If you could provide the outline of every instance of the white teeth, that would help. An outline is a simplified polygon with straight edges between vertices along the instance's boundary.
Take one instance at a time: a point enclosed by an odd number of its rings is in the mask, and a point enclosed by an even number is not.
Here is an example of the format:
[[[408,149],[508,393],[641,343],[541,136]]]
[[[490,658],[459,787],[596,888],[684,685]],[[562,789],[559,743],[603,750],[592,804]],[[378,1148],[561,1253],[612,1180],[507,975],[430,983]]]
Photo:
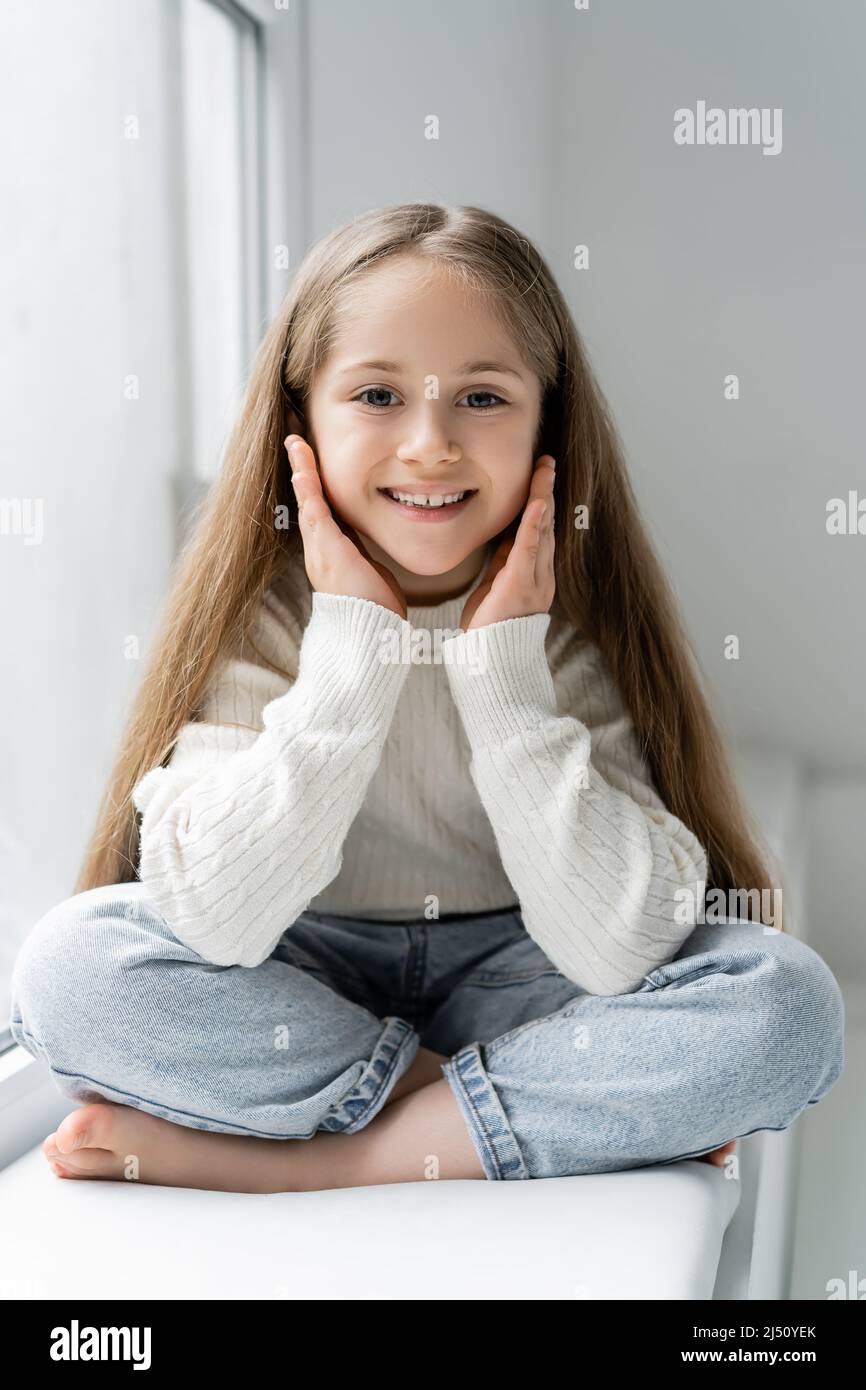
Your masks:
[[[466,495],[465,491],[446,495],[430,496],[419,494],[408,494],[390,489],[386,489],[387,494],[399,501],[413,506],[434,508],[460,500]]]

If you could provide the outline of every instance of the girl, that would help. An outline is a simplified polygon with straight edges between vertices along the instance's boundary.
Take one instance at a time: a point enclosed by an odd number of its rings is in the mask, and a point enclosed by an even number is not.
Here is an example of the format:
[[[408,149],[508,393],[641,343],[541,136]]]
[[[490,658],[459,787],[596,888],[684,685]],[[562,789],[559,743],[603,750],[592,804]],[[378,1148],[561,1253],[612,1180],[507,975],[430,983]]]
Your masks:
[[[34,927],[15,964],[12,1029],[20,1044],[46,1059],[62,1092],[83,1102],[43,1145],[57,1175],[264,1192],[447,1178],[524,1179],[619,1170],[698,1157],[721,1162],[739,1135],[786,1127],[839,1079],[844,1055],[840,988],[819,954],[762,916],[772,877],[737,793],[666,582],[638,517],[617,438],[563,298],[539,252],[507,223],[482,209],[409,204],[372,211],[330,235],[310,252],[260,349],[226,460],[188,542],[76,890]],[[701,920],[710,886],[734,905],[716,921]]]

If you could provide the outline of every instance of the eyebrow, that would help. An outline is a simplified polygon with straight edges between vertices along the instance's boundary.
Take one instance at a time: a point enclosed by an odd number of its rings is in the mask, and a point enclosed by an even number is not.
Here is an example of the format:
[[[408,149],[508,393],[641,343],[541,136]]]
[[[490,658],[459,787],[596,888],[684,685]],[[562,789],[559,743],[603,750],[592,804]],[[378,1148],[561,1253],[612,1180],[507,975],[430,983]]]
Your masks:
[[[506,364],[492,360],[483,359],[469,361],[459,366],[456,370],[458,374],[474,374],[488,371],[513,376],[522,381],[522,374]],[[397,362],[381,359],[375,359],[358,362],[344,368],[336,374],[340,376],[366,369],[378,370],[395,373],[399,373],[404,370]]]

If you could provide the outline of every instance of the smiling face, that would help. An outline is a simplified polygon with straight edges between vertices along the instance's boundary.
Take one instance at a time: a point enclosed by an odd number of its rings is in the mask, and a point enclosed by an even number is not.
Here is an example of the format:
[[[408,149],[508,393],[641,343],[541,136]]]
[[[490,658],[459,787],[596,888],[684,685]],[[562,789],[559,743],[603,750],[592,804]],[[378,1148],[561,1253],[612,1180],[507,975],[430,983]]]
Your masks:
[[[433,264],[403,257],[368,272],[342,316],[337,344],[317,374],[307,401],[307,438],[318,460],[323,490],[331,508],[356,532],[368,555],[391,568],[410,602],[436,602],[471,583],[485,557],[488,545],[522,510],[528,496],[541,403],[541,386],[483,297],[470,292]],[[461,500],[423,509],[393,500],[388,490],[423,499],[468,494]]]

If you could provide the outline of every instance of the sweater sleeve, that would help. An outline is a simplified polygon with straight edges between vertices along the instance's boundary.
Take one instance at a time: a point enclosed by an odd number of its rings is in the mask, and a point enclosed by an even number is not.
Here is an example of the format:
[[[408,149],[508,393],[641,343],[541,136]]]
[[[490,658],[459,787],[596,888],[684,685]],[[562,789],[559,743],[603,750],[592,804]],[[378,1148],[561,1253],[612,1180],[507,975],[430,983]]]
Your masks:
[[[443,643],[443,662],[471,749],[470,773],[490,820],[504,868],[519,899],[525,927],[558,970],[592,994],[623,994],[636,989],[649,971],[670,960],[694,929],[695,919],[675,895],[686,888],[695,913],[703,906],[707,867],[706,855],[692,832],[663,806],[643,761],[633,725],[594,645],[586,644],[567,670],[576,712],[561,715],[544,645],[550,614],[536,614],[469,630]]]
[[[233,658],[223,665],[197,720],[183,726],[167,766],[150,770],[133,788],[133,802],[141,813],[139,877],[178,939],[213,964],[256,966],[271,954],[280,937],[312,900],[340,871],[345,836],[362,803],[379,759],[409,666],[383,659],[384,634],[409,626],[398,615],[367,599],[316,593],[296,658],[296,679],[287,679],[254,662]],[[258,634],[273,638],[276,618],[272,608],[259,618]]]

